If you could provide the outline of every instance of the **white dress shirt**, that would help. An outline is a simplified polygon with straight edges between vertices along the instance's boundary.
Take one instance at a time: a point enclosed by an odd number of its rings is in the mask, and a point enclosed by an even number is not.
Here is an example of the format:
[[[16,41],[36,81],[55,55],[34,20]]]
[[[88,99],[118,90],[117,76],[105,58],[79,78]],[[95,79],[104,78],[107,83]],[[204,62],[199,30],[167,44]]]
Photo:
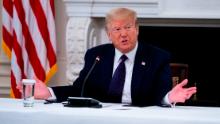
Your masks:
[[[135,48],[131,51],[125,54],[128,58],[124,63],[125,63],[126,71],[125,81],[122,95],[122,103],[131,103],[131,84],[132,76],[133,68],[134,64],[135,56],[137,49],[138,44],[136,44]],[[114,59],[113,72],[112,77],[116,69],[120,62],[120,57],[124,54],[119,51],[120,50],[115,49],[115,55]]]

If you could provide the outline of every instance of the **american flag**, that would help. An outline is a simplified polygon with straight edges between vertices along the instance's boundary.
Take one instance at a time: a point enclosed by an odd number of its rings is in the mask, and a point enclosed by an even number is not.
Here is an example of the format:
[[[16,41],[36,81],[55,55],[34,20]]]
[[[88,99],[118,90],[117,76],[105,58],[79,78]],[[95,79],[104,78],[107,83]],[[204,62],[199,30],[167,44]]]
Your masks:
[[[55,25],[54,0],[3,0],[2,19],[2,27],[3,37],[2,46],[4,51],[11,61],[11,91],[10,96],[16,98],[21,98],[21,94],[16,88],[17,84],[21,82],[22,79],[27,78],[31,79],[35,77],[46,83],[52,76],[56,72],[57,68],[56,55],[56,44]]]

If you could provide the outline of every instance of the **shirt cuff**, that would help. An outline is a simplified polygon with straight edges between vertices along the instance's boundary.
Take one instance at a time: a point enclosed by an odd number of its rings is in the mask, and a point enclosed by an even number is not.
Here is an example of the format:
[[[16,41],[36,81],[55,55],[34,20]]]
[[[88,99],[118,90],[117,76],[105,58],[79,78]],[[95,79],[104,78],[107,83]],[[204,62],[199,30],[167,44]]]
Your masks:
[[[48,100],[56,100],[56,97],[52,89],[53,88],[48,87],[48,89],[51,95],[52,96],[47,99]]]
[[[171,108],[175,107],[175,103],[171,103],[169,100],[168,95],[169,97],[169,91],[165,96],[162,101],[162,104],[168,106],[173,107]]]

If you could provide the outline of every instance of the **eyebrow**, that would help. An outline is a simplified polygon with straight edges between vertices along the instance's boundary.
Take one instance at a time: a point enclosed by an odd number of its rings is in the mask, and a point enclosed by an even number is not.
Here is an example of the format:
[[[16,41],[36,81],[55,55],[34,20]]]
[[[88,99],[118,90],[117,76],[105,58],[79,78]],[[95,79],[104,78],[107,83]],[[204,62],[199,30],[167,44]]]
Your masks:
[[[128,23],[128,24],[121,26],[115,26],[112,28],[119,28],[127,26],[134,26],[135,24]]]

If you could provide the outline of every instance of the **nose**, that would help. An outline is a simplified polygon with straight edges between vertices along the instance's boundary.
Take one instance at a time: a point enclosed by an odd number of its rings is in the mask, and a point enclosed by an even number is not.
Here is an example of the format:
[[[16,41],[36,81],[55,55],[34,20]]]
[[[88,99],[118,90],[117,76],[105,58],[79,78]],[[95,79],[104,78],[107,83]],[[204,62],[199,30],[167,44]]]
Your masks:
[[[127,35],[127,30],[123,28],[122,28],[120,33],[122,37],[126,37]]]

